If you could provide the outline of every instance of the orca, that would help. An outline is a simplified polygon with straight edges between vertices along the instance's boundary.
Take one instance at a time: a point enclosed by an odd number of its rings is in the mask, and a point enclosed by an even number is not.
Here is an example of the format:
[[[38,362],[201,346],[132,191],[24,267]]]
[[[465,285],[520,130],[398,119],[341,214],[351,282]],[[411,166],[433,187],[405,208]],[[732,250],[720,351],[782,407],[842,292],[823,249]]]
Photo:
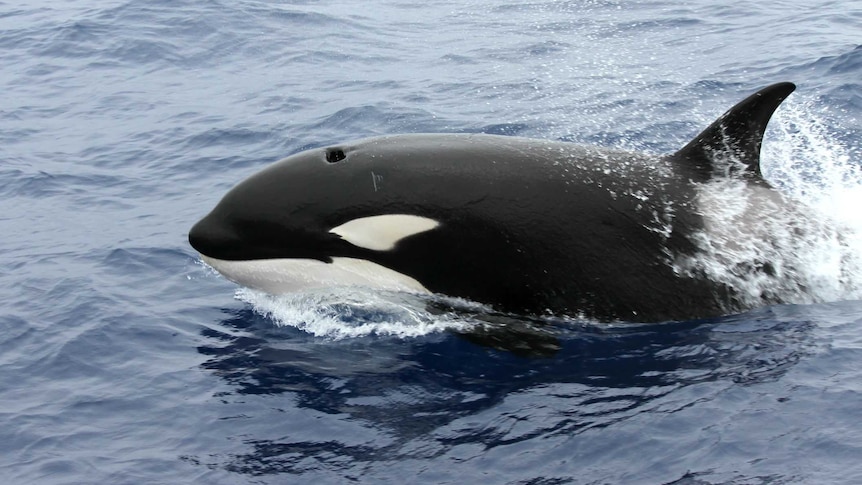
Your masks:
[[[708,318],[751,309],[751,299],[740,296],[740,289],[684,262],[695,260],[704,247],[699,235],[714,229],[704,203],[722,204],[702,195],[713,180],[733,179],[781,204],[780,197],[763,178],[759,167],[762,136],[773,113],[796,86],[785,81],[764,88],[734,106],[677,152],[660,156],[547,140],[483,134],[408,134],[377,137],[305,151],[276,162],[238,184],[189,233],[189,242],[206,263],[237,284],[275,294],[320,287],[357,285],[390,290],[447,295],[485,304],[497,311],[528,315],[576,316],[603,321],[652,322]],[[755,264],[763,274],[770,275],[770,261]]]

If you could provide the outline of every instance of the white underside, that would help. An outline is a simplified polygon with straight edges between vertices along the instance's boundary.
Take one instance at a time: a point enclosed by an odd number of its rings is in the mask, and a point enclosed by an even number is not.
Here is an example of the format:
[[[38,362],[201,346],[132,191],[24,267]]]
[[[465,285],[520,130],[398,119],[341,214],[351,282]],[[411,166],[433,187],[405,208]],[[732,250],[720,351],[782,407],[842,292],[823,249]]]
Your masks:
[[[263,291],[272,294],[280,294],[334,287],[357,286],[394,291],[406,291],[420,293],[430,293],[423,285],[413,278],[367,260],[348,258],[333,258],[332,264],[310,259],[275,259],[240,261],[221,260],[201,255],[202,260],[228,279],[242,286]]]

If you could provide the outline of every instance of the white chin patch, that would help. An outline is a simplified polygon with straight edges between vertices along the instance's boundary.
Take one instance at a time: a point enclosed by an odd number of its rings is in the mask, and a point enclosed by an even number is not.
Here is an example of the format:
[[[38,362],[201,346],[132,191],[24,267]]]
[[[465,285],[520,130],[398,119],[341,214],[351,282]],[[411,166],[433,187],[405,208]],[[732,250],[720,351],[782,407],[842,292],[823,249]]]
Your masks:
[[[323,288],[350,286],[359,286],[392,291],[405,291],[417,293],[430,293],[421,283],[410,277],[369,261],[351,258],[333,258],[332,264],[310,259],[277,259],[238,261],[221,260],[201,255],[202,260],[230,280],[242,286],[263,291],[272,294],[281,294]]]
[[[418,216],[401,214],[389,214],[355,219],[334,228],[328,231],[338,235],[343,239],[356,246],[377,251],[387,251],[393,249],[400,240],[424,232],[431,230],[439,226],[439,222],[432,219]]]

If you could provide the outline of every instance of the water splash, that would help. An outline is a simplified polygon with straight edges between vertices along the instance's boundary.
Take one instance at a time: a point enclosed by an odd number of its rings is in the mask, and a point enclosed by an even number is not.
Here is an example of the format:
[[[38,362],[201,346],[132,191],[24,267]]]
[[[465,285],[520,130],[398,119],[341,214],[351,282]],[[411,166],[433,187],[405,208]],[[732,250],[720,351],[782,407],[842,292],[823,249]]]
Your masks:
[[[764,145],[763,163],[770,168],[767,177],[784,193],[808,206],[811,220],[827,222],[833,230],[829,232],[813,233],[809,241],[811,253],[802,268],[819,284],[811,288],[812,296],[818,301],[832,301],[862,298],[862,210],[862,160],[857,159],[860,152],[859,148],[841,145],[839,134],[827,126],[818,113],[826,113],[810,100],[790,104],[780,114],[776,128],[776,141]]]
[[[733,289],[741,309],[777,303],[815,303],[862,298],[862,211],[862,175],[858,162],[851,159],[852,149],[841,145],[818,116],[813,102],[802,101],[785,105],[775,117],[763,146],[762,161],[766,177],[782,195],[733,178],[717,178],[704,186],[700,198],[706,229],[694,237],[702,253],[678,263],[681,272],[698,273]]]
[[[467,330],[474,324],[454,313],[446,311],[436,312],[429,309],[421,297],[407,293],[386,292],[356,287],[344,287],[290,294],[274,295],[245,288],[237,289],[236,298],[251,305],[255,312],[273,320],[277,325],[294,327],[316,336],[335,340],[371,336],[392,336],[402,338],[416,337],[449,330]]]
[[[841,144],[839,133],[829,128],[817,113],[824,111],[816,106],[813,100],[795,101],[789,100],[778,112],[767,133],[769,140],[764,143],[761,159],[765,177],[785,194],[803,202],[834,220],[856,228],[862,227],[862,212],[856,210],[862,201],[862,160],[852,160],[853,155],[857,158],[862,151],[862,147],[848,147]]]

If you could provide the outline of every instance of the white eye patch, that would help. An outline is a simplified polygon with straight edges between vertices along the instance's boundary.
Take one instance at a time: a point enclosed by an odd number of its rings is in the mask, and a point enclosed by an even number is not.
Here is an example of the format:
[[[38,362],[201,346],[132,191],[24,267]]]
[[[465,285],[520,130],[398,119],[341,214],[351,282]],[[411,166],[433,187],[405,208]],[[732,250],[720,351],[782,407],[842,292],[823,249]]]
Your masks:
[[[332,229],[328,232],[336,234],[355,246],[378,251],[385,251],[393,249],[398,242],[405,238],[431,230],[439,226],[439,222],[432,219],[419,216],[400,214],[390,214],[355,219]]]

